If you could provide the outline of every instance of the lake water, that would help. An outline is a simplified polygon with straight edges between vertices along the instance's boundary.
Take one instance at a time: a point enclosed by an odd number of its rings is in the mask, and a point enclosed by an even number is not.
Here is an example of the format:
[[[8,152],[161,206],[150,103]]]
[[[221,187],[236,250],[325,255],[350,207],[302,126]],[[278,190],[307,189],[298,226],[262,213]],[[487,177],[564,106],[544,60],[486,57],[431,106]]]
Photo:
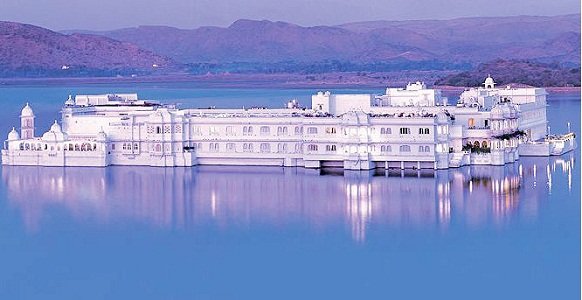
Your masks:
[[[468,167],[435,172],[344,172],[333,170],[318,171],[299,168],[249,167],[142,168],[138,167],[80,168],[0,167],[0,299],[580,299],[580,150],[560,157],[523,159],[503,167]],[[314,90],[224,89],[205,89],[182,84],[143,84],[134,86],[104,85],[59,87],[50,86],[0,87],[0,134],[4,135],[18,123],[18,115],[25,102],[30,102],[37,116],[37,133],[47,130],[68,94],[120,92],[139,92],[141,97],[196,107],[280,106],[293,97],[307,104]],[[566,131],[566,121],[580,135],[580,94],[549,95],[548,114],[552,132]],[[336,90],[378,93],[382,90]]]

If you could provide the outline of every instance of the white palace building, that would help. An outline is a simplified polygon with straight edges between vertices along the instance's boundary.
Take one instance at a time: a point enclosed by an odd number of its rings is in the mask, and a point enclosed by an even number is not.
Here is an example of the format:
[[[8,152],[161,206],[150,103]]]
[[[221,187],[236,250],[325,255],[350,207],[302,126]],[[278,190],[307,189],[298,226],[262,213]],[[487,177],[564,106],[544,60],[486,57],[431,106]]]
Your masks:
[[[571,133],[560,136],[547,136],[546,91],[542,88],[497,88],[492,78],[488,76],[483,87],[471,89],[462,93],[457,103],[450,105],[439,90],[429,89],[421,82],[408,84],[404,89],[388,88],[384,95],[360,94],[333,94],[329,92],[319,92],[312,96],[311,108],[303,108],[295,101],[290,101],[285,109],[181,109],[153,101],[139,100],[136,94],[80,95],[68,99],[63,107],[61,125],[57,121],[41,136],[35,136],[35,115],[28,104],[22,109],[20,133],[13,128],[4,144],[2,151],[2,165],[79,166],[137,165],[169,167],[203,165],[264,165],[314,168],[327,167],[339,167],[352,170],[365,170],[377,168],[419,169],[423,168],[440,169],[474,164],[487,165],[502,165],[513,162],[523,155],[545,156],[562,154],[575,148],[575,136]]]

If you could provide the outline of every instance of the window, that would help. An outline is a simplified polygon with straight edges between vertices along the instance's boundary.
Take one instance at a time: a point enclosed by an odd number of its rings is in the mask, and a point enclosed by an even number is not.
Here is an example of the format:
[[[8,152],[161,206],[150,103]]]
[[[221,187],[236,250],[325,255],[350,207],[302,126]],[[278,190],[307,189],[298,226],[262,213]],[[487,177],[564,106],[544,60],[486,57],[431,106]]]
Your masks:
[[[233,126],[227,126],[226,129],[226,135],[234,135],[234,130]]]
[[[382,145],[381,148],[381,152],[391,152],[392,150],[390,145]]]
[[[430,134],[430,129],[428,128],[419,128],[419,134]]]
[[[202,132],[200,127],[198,126],[193,126],[192,129],[193,135],[202,135]]]
[[[419,146],[419,150],[417,151],[425,153],[430,152],[430,146],[421,146],[423,145]]]
[[[295,146],[295,153],[302,153],[302,144],[296,143]]]
[[[410,128],[400,128],[400,134],[410,134]]]
[[[392,134],[391,129],[392,128],[381,128],[380,133],[384,135],[385,134]]]
[[[243,146],[243,152],[253,152],[253,144],[251,143],[244,143]]]
[[[295,128],[295,135],[301,135],[303,131],[302,128],[303,127],[297,126]]]
[[[217,143],[210,143],[209,147],[209,151],[212,152],[219,152],[219,144]]]
[[[277,131],[277,135],[287,135],[287,127],[280,127],[282,126],[278,127]]]
[[[175,132],[178,133],[182,133],[182,126],[180,125],[175,125]]]
[[[161,134],[162,132],[162,130],[160,126],[157,126],[156,129],[156,134]]]
[[[267,126],[261,126],[260,129],[260,134],[262,135],[266,135],[270,134],[270,128]]]
[[[268,143],[261,143],[260,146],[260,151],[263,153],[269,153],[270,151],[270,144]]]
[[[228,152],[234,152],[235,150],[235,144],[233,143],[227,143],[226,148]]]
[[[169,125],[165,125],[164,128],[164,133],[171,133],[171,126]]]
[[[308,151],[318,151],[318,146],[313,144],[309,144],[311,145],[308,145]]]
[[[336,145],[326,145],[326,151],[329,152],[336,152],[337,148],[336,149]]]
[[[285,143],[279,143],[277,149],[279,153],[287,153],[287,144]]]
[[[337,132],[335,127],[327,127],[326,129],[326,133],[329,134],[336,134]]]
[[[253,127],[251,126],[244,126],[243,129],[243,135],[252,135],[253,133]]]
[[[485,127],[489,127],[489,120],[484,120]]]
[[[215,126],[211,126],[210,128],[209,126],[209,134],[212,135],[218,135],[218,130]]]
[[[315,127],[308,127],[308,134],[317,134],[318,132],[317,128]]]
[[[475,126],[475,122],[474,118],[469,118],[468,121],[468,125],[469,127],[473,127]]]
[[[411,150],[410,146],[408,145],[402,145],[399,148],[401,153],[402,152],[410,152]]]

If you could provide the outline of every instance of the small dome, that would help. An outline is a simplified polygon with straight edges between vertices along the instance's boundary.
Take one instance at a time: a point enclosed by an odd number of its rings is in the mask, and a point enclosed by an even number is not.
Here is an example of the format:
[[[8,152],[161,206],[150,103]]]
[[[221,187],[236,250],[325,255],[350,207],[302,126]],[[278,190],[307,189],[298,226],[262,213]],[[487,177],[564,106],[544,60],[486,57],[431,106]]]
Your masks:
[[[484,88],[494,88],[495,84],[496,84],[493,79],[489,74],[487,78],[486,78],[484,83],[482,84],[486,87]]]
[[[502,108],[498,105],[496,105],[491,109],[490,116],[491,119],[503,119],[504,112]]]
[[[102,128],[101,129],[98,133],[96,137],[96,140],[99,142],[103,142],[107,141],[107,136],[105,132],[104,132]]]
[[[22,110],[21,113],[21,117],[34,117],[34,115],[33,111],[27,102],[25,106]]]
[[[506,118],[510,118],[511,116],[511,110],[508,105],[502,105],[501,107],[503,111],[503,116]]]
[[[515,104],[508,105],[511,112],[510,116],[514,119],[518,117],[519,117],[519,109]]]
[[[44,133],[41,140],[45,141],[58,142],[66,140],[67,136],[62,131],[60,126],[57,122],[56,119],[54,123],[51,127],[50,130]]]
[[[60,126],[56,120],[55,120],[53,124],[50,129],[50,131],[57,132],[62,132],[62,130]]]
[[[437,123],[443,124],[444,123],[448,123],[449,117],[445,113],[441,111],[442,112],[437,113],[436,118]]]
[[[9,141],[13,141],[21,139],[20,138],[19,133],[16,131],[14,127],[13,127],[11,131],[9,132],[7,140]]]
[[[65,102],[65,106],[74,106],[75,104],[74,100],[72,99],[72,95],[69,95],[68,99]]]

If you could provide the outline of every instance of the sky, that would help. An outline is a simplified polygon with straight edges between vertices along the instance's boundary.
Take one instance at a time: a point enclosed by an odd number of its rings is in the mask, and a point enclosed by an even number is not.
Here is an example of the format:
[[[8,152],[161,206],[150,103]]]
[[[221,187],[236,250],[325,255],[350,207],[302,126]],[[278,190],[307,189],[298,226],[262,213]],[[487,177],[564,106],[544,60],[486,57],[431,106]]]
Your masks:
[[[359,21],[384,20],[439,19],[449,19],[461,17],[535,15],[549,16],[565,14],[580,13],[580,0],[296,0],[292,1],[268,0],[0,0],[0,20],[32,24],[55,30],[75,29],[98,30],[106,30],[145,25],[164,25],[188,29],[203,26],[227,26],[239,19],[283,21],[305,26],[324,25],[334,25]]]

